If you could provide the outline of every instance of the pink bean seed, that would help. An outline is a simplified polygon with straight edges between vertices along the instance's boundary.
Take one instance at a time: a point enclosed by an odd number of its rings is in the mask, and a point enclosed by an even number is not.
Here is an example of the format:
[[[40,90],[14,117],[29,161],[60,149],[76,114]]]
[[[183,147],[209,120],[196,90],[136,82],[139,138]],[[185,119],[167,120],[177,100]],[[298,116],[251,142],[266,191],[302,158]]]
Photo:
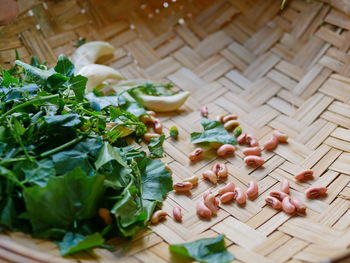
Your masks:
[[[234,199],[234,198],[236,194],[237,193],[231,192],[228,192],[224,193],[224,194],[220,196],[220,199],[221,203],[226,203]]]
[[[192,161],[197,161],[202,158],[204,151],[202,148],[196,148],[195,150],[190,153],[189,158]]]
[[[215,173],[218,178],[226,178],[228,176],[228,172],[227,168],[225,164],[217,163],[213,165],[212,170]]]
[[[237,137],[237,141],[240,145],[243,144],[247,143],[246,138],[247,134],[246,136],[246,133],[242,133],[241,135]]]
[[[296,208],[296,212],[300,214],[306,214],[306,207],[300,200],[293,198],[291,198],[290,201],[295,207]]]
[[[174,183],[173,185],[173,189],[177,192],[185,192],[189,191],[193,188],[193,184],[189,182],[177,182],[179,183]]]
[[[248,147],[250,148],[246,148],[242,150],[243,155],[248,156],[253,155],[257,156],[261,156],[261,149],[258,147]]]
[[[246,203],[247,197],[245,193],[241,188],[237,187],[236,189],[235,187],[235,198],[236,202],[240,205],[244,205]]]
[[[296,175],[294,177],[295,180],[299,182],[305,182],[309,180],[313,180],[314,178],[313,174],[315,173],[311,170],[305,170],[301,172],[300,172]]]
[[[254,147],[259,146],[259,143],[257,139],[250,134],[247,134],[246,139],[246,140],[250,147]]]
[[[180,222],[182,221],[182,211],[180,207],[174,207],[173,210],[173,216],[175,220],[175,221]]]
[[[201,202],[200,200],[198,204],[197,202],[196,209],[198,216],[202,218],[207,220],[210,219],[211,219],[212,215],[212,211],[205,205],[203,200],[201,200]]]
[[[225,123],[231,120],[237,120],[238,118],[238,116],[233,114],[229,114],[222,117],[222,122]]]
[[[217,155],[221,157],[223,157],[227,155],[233,155],[235,152],[235,147],[233,145],[229,144],[225,144],[221,146],[220,146],[217,151]]]
[[[200,111],[202,117],[207,118],[208,116],[208,107],[206,106],[201,106]]]
[[[306,197],[310,199],[315,199],[319,197],[322,197],[327,195],[327,187],[309,187],[305,192]]]
[[[218,203],[216,199],[216,196],[215,195],[211,193],[211,194],[206,195],[206,197],[204,199],[204,204],[210,209],[213,214],[216,214],[218,210]]]
[[[278,199],[281,201],[286,197],[288,197],[288,194],[284,193],[286,192],[278,191],[273,191],[269,193],[269,195]]]
[[[163,130],[163,125],[160,120],[155,118],[153,124],[154,122],[154,131],[159,134],[162,134]]]
[[[288,195],[287,197],[283,198],[282,204],[282,208],[285,213],[289,214],[293,214],[296,210],[295,206],[291,203],[291,199]]]
[[[265,141],[264,148],[264,149],[268,151],[272,151],[277,147],[278,143],[278,140],[274,135],[271,139],[266,142]]]
[[[270,206],[274,209],[277,210],[281,210],[282,206],[281,200],[280,202],[277,198],[270,196],[266,197],[265,200],[266,204]]]
[[[249,184],[249,186],[246,192],[245,192],[248,198],[252,200],[253,199],[258,195],[259,187],[258,189],[258,184],[254,181],[250,181]]]
[[[283,192],[287,194],[289,194],[290,189],[290,185],[288,180],[284,179],[281,181],[281,189],[280,187],[281,192]]]
[[[245,162],[247,166],[254,167],[258,167],[264,164],[265,162],[263,158],[258,156],[250,155],[251,156],[246,156],[244,159]]]
[[[217,184],[217,177],[215,173],[211,170],[207,170],[203,172],[202,175],[203,178],[210,181],[211,183],[216,184]]]
[[[288,135],[285,134],[277,130],[275,130],[274,132],[273,130],[273,135],[277,138],[280,143],[286,143],[288,139]]]
[[[218,192],[219,195],[222,195],[228,192],[234,192],[235,188],[235,184],[232,182],[227,183],[225,186],[224,186],[219,189]]]

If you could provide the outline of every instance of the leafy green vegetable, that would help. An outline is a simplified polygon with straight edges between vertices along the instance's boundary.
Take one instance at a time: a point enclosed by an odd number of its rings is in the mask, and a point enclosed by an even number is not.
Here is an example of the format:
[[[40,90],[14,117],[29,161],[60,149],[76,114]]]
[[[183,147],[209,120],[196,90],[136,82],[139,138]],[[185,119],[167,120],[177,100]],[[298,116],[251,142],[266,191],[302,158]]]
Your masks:
[[[87,236],[70,232],[67,232],[62,241],[58,243],[60,250],[62,256],[66,256],[70,254],[74,253],[78,251],[84,250],[101,245],[104,243],[104,239],[99,233],[95,233]]]
[[[178,128],[176,126],[172,126],[170,129],[170,135],[172,138],[176,140],[178,137],[179,131],[178,133]]]
[[[210,238],[202,239],[195,241],[181,244],[171,245],[169,247],[170,251],[175,254],[187,257],[200,262],[209,263],[215,262],[216,263],[227,263],[233,261],[234,257],[231,253],[227,251],[224,242],[224,235],[220,235],[215,238]]]
[[[201,121],[204,131],[202,132],[195,132],[191,133],[191,142],[196,144],[197,143],[206,143],[215,142],[225,144],[229,144],[236,145],[237,143],[235,139],[225,130],[224,126],[220,122],[213,120],[209,120],[205,118],[202,118]]]
[[[172,180],[171,173],[165,169],[164,163],[159,160],[153,160],[146,157],[138,161],[138,166],[142,176],[142,196],[144,199],[158,201],[163,201],[167,193],[172,190]]]
[[[142,146],[129,145],[130,138],[138,141],[148,129],[138,118],[147,112],[141,105],[122,96],[105,96],[93,93],[85,95],[86,77],[74,74],[74,66],[67,57],[60,56],[55,67],[50,69],[33,57],[31,65],[18,60],[15,67],[7,71],[3,71],[0,76],[0,226],[12,231],[20,231],[28,233],[36,237],[47,238],[56,242],[64,256],[83,250],[102,245],[107,238],[117,235],[131,238],[148,225],[153,212],[172,188],[172,178],[161,161],[148,158],[145,152],[138,150]],[[114,223],[106,226],[98,214],[98,208],[104,208],[110,211]],[[152,145],[155,156],[162,155],[163,137]]]
[[[153,138],[151,139],[149,144],[148,145],[149,150],[151,154],[151,157],[160,158],[164,156],[163,144],[165,139],[165,135],[161,135],[161,136],[157,138]]]

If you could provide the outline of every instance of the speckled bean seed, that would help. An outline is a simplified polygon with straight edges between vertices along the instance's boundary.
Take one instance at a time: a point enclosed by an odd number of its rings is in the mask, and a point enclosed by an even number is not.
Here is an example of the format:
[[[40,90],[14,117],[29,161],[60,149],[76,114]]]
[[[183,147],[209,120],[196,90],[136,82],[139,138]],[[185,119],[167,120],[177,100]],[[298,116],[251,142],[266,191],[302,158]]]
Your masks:
[[[200,112],[202,117],[207,118],[208,116],[208,107],[204,105],[205,106],[201,106],[200,108]]]
[[[266,204],[273,208],[273,209],[277,210],[281,210],[282,206],[282,205],[281,201],[274,197],[270,196],[266,197],[265,200]]]
[[[221,163],[217,163],[213,165],[212,170],[216,175],[217,177],[221,179],[226,178],[227,178],[228,174],[228,171],[226,165]]]
[[[182,211],[180,207],[174,207],[172,213],[173,211],[173,216],[175,221],[180,222],[182,221]]]
[[[159,134],[162,134],[163,130],[163,125],[159,119],[154,119],[154,131]]]
[[[250,181],[249,184],[248,188],[245,193],[246,193],[247,197],[252,200],[253,199],[258,195],[259,188],[257,182],[253,181]]]
[[[272,151],[277,147],[278,143],[278,139],[274,136],[271,138],[266,142],[265,141],[264,148],[264,149],[268,151]]]
[[[201,159],[203,155],[204,151],[202,148],[196,148],[195,150],[190,153],[189,158],[192,161],[197,161]]]
[[[309,187],[305,192],[306,197],[310,199],[315,199],[319,197],[326,196],[327,194],[327,187]]]
[[[293,214],[296,210],[295,206],[291,203],[291,199],[288,195],[287,197],[283,198],[282,204],[282,208],[285,213],[289,214]]]
[[[228,192],[224,193],[224,194],[220,196],[220,199],[221,203],[225,203],[229,202],[234,199],[234,198],[236,194],[235,192]]]
[[[216,116],[216,121],[223,123],[223,119],[225,115],[226,114],[220,114]]]
[[[199,180],[198,176],[194,175],[190,177],[184,179],[183,182],[188,182],[192,184],[193,185],[197,185]]]
[[[284,143],[286,143],[288,139],[288,135],[285,134],[277,130],[275,130],[274,132],[273,130],[273,135],[277,138],[279,142]]]
[[[298,173],[298,174],[294,176],[294,179],[299,182],[305,182],[309,180],[313,180],[314,178],[313,174],[315,173],[311,170],[305,170]]]
[[[291,198],[290,201],[295,207],[296,208],[296,212],[302,214],[306,214],[306,207],[300,200],[293,198]]]
[[[147,114],[151,116],[156,117],[156,113],[153,111],[146,111]]]
[[[263,158],[258,156],[250,155],[252,156],[246,156],[244,159],[245,162],[247,166],[254,167],[258,167],[264,164],[265,162]]]
[[[204,199],[204,204],[210,209],[213,214],[216,214],[218,210],[218,201],[216,200],[216,196],[214,194],[210,193],[211,194],[206,195]]]
[[[229,115],[224,115],[226,116],[222,117],[222,122],[225,123],[231,120],[237,120],[238,116],[233,114],[227,114]]]
[[[236,187],[234,192],[235,194],[235,198],[236,202],[240,205],[244,205],[246,202],[247,197],[245,193],[241,188],[237,187]]]
[[[235,152],[235,147],[233,145],[229,144],[225,144],[221,146],[217,149],[217,155],[221,157],[223,157],[227,155],[233,155]]]
[[[140,121],[147,125],[150,125],[154,123],[154,117],[150,116],[152,115],[145,114],[140,117]]]
[[[259,143],[257,139],[250,134],[247,134],[246,136],[246,140],[250,147],[254,147],[259,146]]]
[[[177,192],[185,192],[189,191],[193,188],[193,184],[189,182],[177,182],[179,183],[174,183],[173,185],[173,189]]]
[[[287,179],[283,179],[281,182],[281,186],[280,191],[285,193],[288,194],[289,194],[290,189],[290,185],[288,180]]]
[[[166,219],[167,214],[168,213],[163,210],[156,210],[158,211],[154,212],[151,218],[151,223],[153,224],[157,224],[161,221],[165,219]]]
[[[243,144],[247,143],[246,138],[247,134],[246,133],[242,133],[241,135],[237,137],[237,141],[240,145]]]
[[[113,221],[111,214],[109,210],[105,208],[99,208],[98,210],[98,214],[102,220],[103,220],[106,225],[110,225],[114,222]]]
[[[203,200],[199,201],[196,205],[196,209],[198,216],[202,218],[207,220],[211,219],[212,215],[212,211],[205,205]]]
[[[222,195],[228,192],[234,192],[235,188],[235,184],[232,182],[227,183],[225,186],[224,186],[219,189],[218,192],[219,195]]]
[[[261,149],[258,147],[248,147],[250,148],[246,148],[242,150],[243,155],[248,156],[253,155],[257,156],[261,156]]]
[[[217,177],[215,173],[211,170],[207,170],[202,173],[203,178],[210,181],[211,183],[216,184],[217,184]]]
[[[239,126],[239,122],[236,120],[228,120],[228,121],[224,123],[224,127],[227,131],[231,131],[235,128]]]
[[[288,194],[284,193],[286,192],[278,191],[273,191],[269,193],[269,195],[278,199],[281,201],[286,197],[288,197]]]
[[[154,133],[146,133],[143,135],[143,139],[147,142],[149,142],[152,138],[156,138],[160,137],[160,134]]]

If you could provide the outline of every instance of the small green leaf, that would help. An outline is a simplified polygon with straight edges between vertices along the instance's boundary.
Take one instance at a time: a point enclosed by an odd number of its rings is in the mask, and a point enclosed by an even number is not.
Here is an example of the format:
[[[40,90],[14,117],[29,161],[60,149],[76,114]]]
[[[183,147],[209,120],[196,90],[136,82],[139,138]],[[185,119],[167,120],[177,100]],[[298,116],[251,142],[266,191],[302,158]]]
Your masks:
[[[72,76],[69,81],[68,84],[70,89],[72,89],[78,101],[82,101],[84,97],[86,85],[88,79],[85,77],[81,75],[76,75],[78,76]]]
[[[54,74],[54,72],[52,72],[45,70],[40,69],[25,63],[19,60],[16,60],[15,63],[23,68],[30,77],[33,78],[34,81],[40,83],[38,84],[42,84],[45,83],[50,76]]]
[[[119,152],[115,149],[107,142],[105,142],[104,146],[103,146],[97,159],[95,163],[96,169],[97,170],[98,170],[104,165],[111,161],[116,161],[120,164],[125,167],[127,167],[127,165],[122,158]]]
[[[64,55],[60,55],[57,62],[56,67],[55,65],[54,70],[58,73],[60,73],[68,77],[72,76],[74,72],[75,68],[74,64],[65,56]]]
[[[164,155],[163,144],[165,139],[165,135],[161,135],[161,136],[157,138],[153,138],[151,139],[149,145],[148,143],[148,148],[151,154],[151,157],[162,158]]]
[[[67,232],[64,237],[62,241],[58,243],[58,246],[60,250],[60,252],[62,256],[66,256],[79,251],[84,250],[102,245],[104,242],[104,238],[99,234],[101,233],[96,233],[86,236],[80,234],[69,232]]]
[[[138,161],[138,166],[140,170],[141,174],[142,182],[142,198],[144,199],[158,201],[163,201],[167,193],[172,190],[172,180],[171,173],[165,169],[164,163],[159,160],[153,160],[146,157]]]
[[[201,121],[204,131],[202,132],[195,132],[191,133],[191,142],[194,143],[206,143],[215,142],[225,144],[229,144],[236,145],[237,143],[234,137],[233,137],[226,131],[224,127],[220,122],[213,120],[209,120],[205,118],[202,118]]]
[[[198,240],[191,242],[180,244],[170,245],[169,248],[172,253],[186,257],[199,262],[208,263],[228,263],[234,260],[234,256],[229,252],[227,250],[224,243],[224,235],[220,235],[215,238],[207,238]]]
[[[9,87],[12,83],[16,84],[20,81],[16,78],[12,77],[10,73],[8,71],[4,70],[3,73],[3,79],[1,83],[1,85],[6,86],[4,87]]]

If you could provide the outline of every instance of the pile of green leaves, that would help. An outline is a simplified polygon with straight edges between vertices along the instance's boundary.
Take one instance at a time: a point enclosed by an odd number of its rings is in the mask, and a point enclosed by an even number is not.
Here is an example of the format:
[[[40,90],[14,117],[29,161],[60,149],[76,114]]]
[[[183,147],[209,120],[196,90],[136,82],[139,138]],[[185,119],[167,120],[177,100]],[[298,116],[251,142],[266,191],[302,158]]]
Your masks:
[[[126,142],[128,137],[139,138],[148,130],[138,117],[146,112],[137,102],[132,102],[112,96],[105,97],[100,94],[85,94],[86,77],[74,74],[74,66],[65,56],[60,56],[56,66],[50,70],[34,59],[30,65],[18,60],[15,67],[8,71],[3,71],[0,77],[0,222],[2,229],[30,233],[35,237],[48,238],[57,242],[63,256],[82,250],[103,245],[106,239],[116,235],[131,238],[143,228],[147,226],[152,213],[161,203],[172,188],[172,178],[161,161],[148,158],[145,152],[137,150]],[[107,226],[98,215],[98,208],[105,208],[109,210],[113,219],[113,224]],[[161,146],[164,136],[153,142],[154,156],[162,155]]]
[[[223,124],[217,121],[204,118],[201,119],[201,124],[203,128],[204,132],[195,132],[191,133],[191,142],[195,144],[203,144],[214,143],[229,144],[236,145],[237,143],[235,138],[226,131]]]
[[[231,253],[227,251],[224,241],[224,235],[220,235],[215,238],[207,238],[198,240],[191,242],[180,244],[170,245],[169,247],[170,251],[176,255],[176,256],[198,261],[198,262],[209,263],[215,262],[216,263],[227,263],[233,261],[234,257]]]

